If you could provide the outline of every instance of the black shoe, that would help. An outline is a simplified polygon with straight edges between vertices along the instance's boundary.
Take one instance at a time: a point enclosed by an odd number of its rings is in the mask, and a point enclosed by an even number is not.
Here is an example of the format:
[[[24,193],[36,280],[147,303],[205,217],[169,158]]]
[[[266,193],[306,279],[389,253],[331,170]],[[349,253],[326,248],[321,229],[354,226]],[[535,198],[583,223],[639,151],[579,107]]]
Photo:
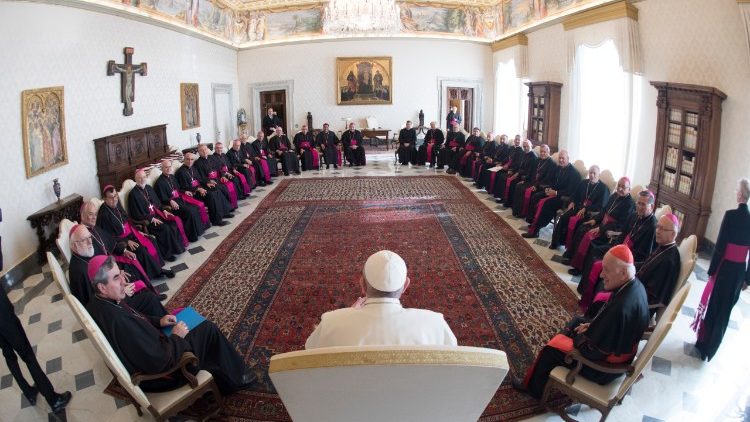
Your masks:
[[[548,248],[552,250],[555,250],[559,248],[559,244],[555,243],[551,243]]]
[[[334,169],[338,169],[338,165],[334,164]]]
[[[561,261],[561,264],[566,265],[570,265],[572,260],[569,258],[563,257]]]
[[[226,221],[222,221],[214,225],[221,227],[231,224],[230,223]]]
[[[267,181],[266,184],[269,185],[273,184],[273,181]]]
[[[39,392],[37,388],[35,386],[31,386],[31,390],[27,392],[22,393],[26,399],[32,406],[36,405],[37,397]]]
[[[285,171],[284,176],[289,176],[290,175],[287,171],[286,173]]]
[[[295,173],[296,175],[300,175],[302,173],[300,171],[296,171]]]
[[[539,237],[537,233],[531,232],[526,232],[528,233],[523,233],[522,236],[524,238],[537,238]]]
[[[434,164],[430,164],[429,167],[429,168],[433,168],[436,166]]]
[[[65,409],[68,404],[72,398],[72,394],[69,390],[65,392],[57,395],[57,397],[54,403],[49,403],[52,413],[58,413]]]
[[[326,169],[330,169],[330,165],[326,165]]]
[[[232,213],[229,213],[225,215],[224,218],[232,218],[236,215]]]
[[[579,276],[583,273],[579,270],[574,268],[568,270],[568,273],[573,276]]]
[[[172,256],[166,257],[164,259],[169,262],[173,262],[176,261],[176,257],[174,255],[170,255]]]
[[[157,297],[160,301],[163,301],[167,299],[167,294],[165,293],[160,293],[162,294],[158,294]]]
[[[175,277],[175,275],[174,271],[167,269],[162,269],[160,275],[171,279]]]
[[[353,167],[353,164],[349,164],[349,167]]]

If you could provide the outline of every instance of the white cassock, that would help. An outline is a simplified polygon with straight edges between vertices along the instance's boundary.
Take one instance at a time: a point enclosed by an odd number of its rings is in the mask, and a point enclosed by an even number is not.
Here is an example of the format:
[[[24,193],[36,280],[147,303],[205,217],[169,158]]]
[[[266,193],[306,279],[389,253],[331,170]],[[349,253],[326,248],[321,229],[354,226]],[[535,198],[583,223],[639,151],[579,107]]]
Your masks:
[[[322,315],[321,322],[307,339],[305,349],[339,346],[375,345],[457,345],[457,339],[446,322],[442,314],[427,310],[403,308],[399,300],[394,298],[368,298],[362,309],[344,308],[328,312]]]

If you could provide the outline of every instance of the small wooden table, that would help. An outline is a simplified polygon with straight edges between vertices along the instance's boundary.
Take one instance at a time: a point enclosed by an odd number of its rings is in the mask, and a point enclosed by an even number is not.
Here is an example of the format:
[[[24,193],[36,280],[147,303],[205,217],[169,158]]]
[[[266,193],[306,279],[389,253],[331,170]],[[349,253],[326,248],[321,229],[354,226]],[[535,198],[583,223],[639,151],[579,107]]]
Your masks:
[[[37,250],[39,264],[45,263],[46,257],[46,252],[51,250],[54,246],[58,234],[57,230],[59,222],[66,218],[72,221],[78,221],[80,209],[83,202],[82,196],[77,194],[71,194],[27,217],[27,219],[36,231],[39,242],[39,246]],[[49,228],[49,236],[45,235],[45,228]]]
[[[373,140],[379,142],[381,136],[385,136],[385,140],[386,150],[390,149],[390,144],[388,140],[390,132],[390,130],[386,129],[364,129],[361,131],[364,138],[367,138],[370,142],[370,146],[373,146]]]

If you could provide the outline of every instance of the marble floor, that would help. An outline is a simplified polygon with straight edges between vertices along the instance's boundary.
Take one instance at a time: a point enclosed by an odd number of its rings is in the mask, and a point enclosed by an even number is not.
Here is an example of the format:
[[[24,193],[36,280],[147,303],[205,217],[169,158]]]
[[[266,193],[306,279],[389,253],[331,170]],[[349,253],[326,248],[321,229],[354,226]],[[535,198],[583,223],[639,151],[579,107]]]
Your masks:
[[[699,361],[693,349],[694,334],[689,327],[707,278],[708,257],[702,256],[690,278],[693,288],[671,331],[644,372],[644,378],[634,385],[630,394],[610,415],[610,421],[716,421],[723,420],[750,421],[750,361],[746,353],[750,348],[750,291],[744,292],[733,311],[730,325],[721,348],[715,358],[709,363]],[[74,396],[65,414],[58,417],[52,414],[41,396],[36,406],[29,406],[2,360],[0,364],[0,421],[132,421],[138,418],[134,407],[102,393],[112,376],[64,302],[46,267],[41,272],[29,277],[10,291],[9,295],[36,351],[37,358],[58,391],[71,390]],[[226,227],[213,227],[172,265],[176,278],[160,282],[157,289],[170,295],[176,292],[236,225],[251,213],[263,198],[278,184],[256,189],[250,199],[242,201],[237,215]],[[329,177],[415,175],[445,174],[444,172],[421,167],[395,165],[392,152],[368,155],[368,165],[362,168],[347,168],[305,172],[301,177]],[[528,240],[536,251],[574,292],[576,283],[567,272],[568,267],[558,264],[560,252],[548,249],[551,226],[542,231],[539,239]],[[464,181],[484,203],[514,227],[525,227],[525,223],[512,217],[509,212],[498,207],[487,194],[474,189],[470,182]],[[573,405],[567,411],[582,421],[597,421],[600,413],[585,406]],[[561,420],[556,415],[546,414],[528,419],[534,421]]]

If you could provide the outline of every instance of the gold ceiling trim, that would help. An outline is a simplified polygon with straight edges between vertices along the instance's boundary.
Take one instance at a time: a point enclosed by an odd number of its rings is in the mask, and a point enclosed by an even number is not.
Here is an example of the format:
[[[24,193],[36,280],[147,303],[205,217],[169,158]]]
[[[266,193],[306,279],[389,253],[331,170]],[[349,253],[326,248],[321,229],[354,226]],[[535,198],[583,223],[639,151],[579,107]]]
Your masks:
[[[397,3],[422,7],[446,7],[453,8],[476,7],[494,7],[500,4],[500,0],[405,0],[401,1],[397,0]]]
[[[618,2],[604,5],[565,17],[563,21],[563,26],[566,31],[569,30],[619,18],[628,17],[636,21],[638,20],[638,9],[626,1],[620,1]]]
[[[737,0],[737,3],[740,4],[750,4],[750,0]]]
[[[503,50],[512,47],[520,45],[528,46],[528,39],[526,35],[521,33],[493,42],[490,46],[493,52]]]
[[[224,0],[226,3],[231,4],[234,9],[238,11],[253,11],[276,12],[281,12],[295,10],[307,9],[328,3],[328,0],[270,0],[254,1],[232,0]]]

